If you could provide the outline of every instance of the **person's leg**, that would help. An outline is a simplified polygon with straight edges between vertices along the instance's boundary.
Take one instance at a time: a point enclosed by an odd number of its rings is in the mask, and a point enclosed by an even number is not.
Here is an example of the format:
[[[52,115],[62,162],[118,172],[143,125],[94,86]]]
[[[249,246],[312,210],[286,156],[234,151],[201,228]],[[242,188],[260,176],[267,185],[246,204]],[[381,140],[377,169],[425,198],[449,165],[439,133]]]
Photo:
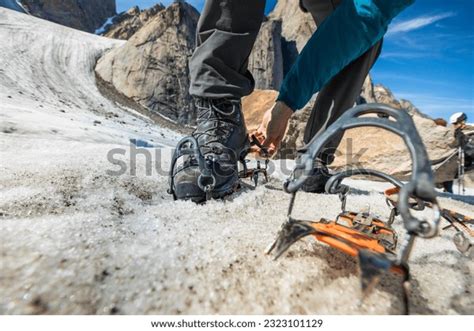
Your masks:
[[[197,27],[197,46],[190,62],[190,73],[191,79],[190,94],[196,97],[215,99],[227,98],[238,99],[251,93],[254,88],[254,79],[247,69],[248,59],[257,36],[264,16],[265,0],[207,0]]]
[[[344,112],[353,107],[360,94],[364,82],[370,70],[380,54],[381,46],[382,42],[379,42],[360,57],[346,67],[327,84],[319,93],[313,108],[305,130],[304,141],[305,144],[309,143],[314,136],[322,132],[339,118]],[[343,133],[329,142],[325,147],[325,151],[320,157],[324,163],[329,164],[333,162],[334,158],[334,154],[341,141]]]
[[[181,167],[178,162],[173,162],[170,191],[176,199],[189,199],[199,203],[210,198],[220,198],[233,193],[238,185],[238,162],[248,150],[248,142],[247,131],[241,108],[240,98],[251,93],[254,88],[254,80],[247,69],[248,59],[260,28],[264,16],[265,0],[207,0],[198,25],[197,38],[197,47],[190,62],[190,73],[191,79],[190,94],[196,98],[197,118],[197,126],[192,135],[179,145],[177,156],[181,156],[183,160]],[[184,152],[192,147],[194,156],[185,155]],[[198,147],[199,153],[195,152]]]
[[[453,192],[453,183],[455,182],[451,181],[446,181],[448,182],[443,182],[442,184],[445,192],[450,193],[452,194]]]
[[[314,136],[323,131],[334,122],[347,110],[352,108],[360,94],[364,82],[370,70],[380,54],[382,42],[378,42],[365,53],[347,66],[328,83],[319,93],[309,119],[305,130],[304,143],[309,143]],[[312,15],[317,25],[320,25],[332,12],[339,4],[341,0],[304,0],[303,5]],[[333,161],[335,152],[342,138],[342,134],[327,144],[324,154],[320,156],[321,160],[325,163],[329,164]]]

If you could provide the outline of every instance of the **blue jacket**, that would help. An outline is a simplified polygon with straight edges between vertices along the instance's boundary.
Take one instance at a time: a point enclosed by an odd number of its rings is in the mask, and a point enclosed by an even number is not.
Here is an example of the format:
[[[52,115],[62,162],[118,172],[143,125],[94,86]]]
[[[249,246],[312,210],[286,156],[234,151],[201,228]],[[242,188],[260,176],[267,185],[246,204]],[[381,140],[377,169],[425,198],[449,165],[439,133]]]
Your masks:
[[[319,91],[336,75],[345,67],[364,53],[384,36],[391,21],[403,10],[415,2],[415,0],[344,0],[337,8],[318,28],[306,45],[285,78],[280,90],[279,96],[277,100],[285,102],[291,109],[298,110],[305,106],[314,94]]]

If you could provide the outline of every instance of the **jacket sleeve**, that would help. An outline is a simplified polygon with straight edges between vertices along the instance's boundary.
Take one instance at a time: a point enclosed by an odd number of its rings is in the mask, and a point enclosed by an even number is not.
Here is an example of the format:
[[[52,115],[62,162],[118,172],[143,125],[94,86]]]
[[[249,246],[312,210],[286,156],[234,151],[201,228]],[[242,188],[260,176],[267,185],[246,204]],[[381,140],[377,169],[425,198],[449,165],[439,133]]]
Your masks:
[[[319,26],[302,51],[284,80],[277,100],[285,102],[291,109],[296,110],[301,109],[311,98],[317,92],[345,67],[364,53],[377,42],[382,39],[392,19],[409,6],[413,4],[416,0],[344,0],[330,16]]]

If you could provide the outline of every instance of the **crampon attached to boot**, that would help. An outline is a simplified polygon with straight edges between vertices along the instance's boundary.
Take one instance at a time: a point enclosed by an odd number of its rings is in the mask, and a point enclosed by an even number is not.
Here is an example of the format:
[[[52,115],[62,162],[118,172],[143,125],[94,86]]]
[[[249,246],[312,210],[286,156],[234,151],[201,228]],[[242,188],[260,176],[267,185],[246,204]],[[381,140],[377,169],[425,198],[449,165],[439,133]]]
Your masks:
[[[197,140],[194,137],[190,136],[182,139],[178,144],[174,152],[171,163],[169,177],[169,183],[170,187],[168,193],[173,195],[175,200],[182,199],[189,199],[199,203],[211,198],[210,196],[217,181],[211,171],[211,164],[210,160],[206,160],[200,151]],[[176,185],[176,179],[179,175],[180,185]],[[179,160],[182,163],[178,164]],[[205,198],[203,201],[203,195]]]
[[[191,200],[197,203],[201,203],[209,200],[213,198],[213,191],[216,186],[217,181],[215,175],[215,162],[212,157],[203,155],[199,146],[198,140],[191,135],[182,139],[178,144],[174,152],[171,163],[169,175],[169,186],[168,193],[173,195],[174,200]],[[256,145],[263,151],[266,151],[255,136],[251,136],[246,150],[242,150],[239,160],[243,168],[238,173],[239,182],[235,190],[243,186],[250,189],[255,189],[259,184],[268,182],[268,175],[267,170],[269,162],[268,157],[261,161],[256,159],[256,166],[252,168],[247,167],[250,160],[245,158],[251,146]],[[252,184],[247,184],[245,180],[250,180]]]
[[[196,98],[197,116],[197,125],[191,137],[186,137],[178,144],[171,163],[170,176],[170,187],[169,191],[177,200],[192,200],[197,203],[204,202],[211,199],[221,199],[235,192],[241,185],[239,176],[244,177],[251,177],[254,183],[258,183],[258,178],[262,175],[266,176],[266,169],[258,163],[255,170],[250,171],[246,165],[245,158],[249,151],[251,146],[241,108],[240,100],[223,98],[219,99]],[[244,170],[239,173],[239,162],[243,162]]]
[[[422,141],[410,116],[404,110],[397,110],[382,104],[365,104],[349,110],[334,123],[323,133],[315,137],[304,148],[307,152],[298,158],[293,173],[284,184],[284,190],[292,195],[288,213],[288,221],[283,224],[275,242],[267,250],[267,254],[274,252],[275,258],[279,257],[300,239],[310,235],[320,242],[326,244],[358,259],[360,269],[361,283],[364,295],[368,294],[386,272],[394,272],[402,275],[405,309],[404,313],[408,313],[408,292],[410,279],[408,261],[416,237],[431,238],[437,236],[440,219],[440,210],[438,206],[429,159]],[[309,177],[315,160],[329,140],[348,129],[367,126],[375,126],[389,131],[402,137],[411,154],[413,168],[411,180],[405,184],[386,174],[375,170],[356,168],[337,173],[330,178],[325,187],[327,194],[338,194],[341,201],[341,213],[332,219],[320,219],[311,221],[297,220],[291,216],[297,192],[302,188]],[[341,183],[344,179],[353,176],[363,176],[376,177],[392,183],[400,190],[396,213],[401,216],[406,233],[400,243],[396,232],[392,227],[395,215],[387,221],[367,212],[352,212],[346,210],[346,201],[351,188]],[[419,201],[431,204],[433,216],[422,220],[415,217],[410,210],[419,210],[423,204]],[[379,115],[369,117],[363,115]]]

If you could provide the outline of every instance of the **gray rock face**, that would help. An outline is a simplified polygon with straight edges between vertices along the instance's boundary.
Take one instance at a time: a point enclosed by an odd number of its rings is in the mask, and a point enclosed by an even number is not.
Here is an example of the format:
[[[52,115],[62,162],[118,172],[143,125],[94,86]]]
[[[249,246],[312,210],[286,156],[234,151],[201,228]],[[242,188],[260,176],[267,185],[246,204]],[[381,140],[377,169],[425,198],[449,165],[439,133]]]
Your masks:
[[[368,103],[374,103],[376,102],[376,98],[374,89],[374,85],[372,79],[370,75],[368,75],[362,87],[361,94],[361,98],[363,102]]]
[[[127,11],[121,14],[114,18],[111,25],[105,28],[105,32],[101,34],[110,38],[126,40],[130,39],[137,31],[141,28],[152,18],[159,12],[165,8],[162,4],[158,4],[151,8],[141,11],[138,6],[133,7]]]
[[[96,67],[96,72],[101,78],[110,83],[120,92],[126,96],[153,110],[181,123],[192,123],[196,117],[189,93],[189,75],[188,60],[195,46],[195,34],[199,13],[187,3],[179,2],[171,5],[167,8],[159,12],[153,17],[121,47],[114,49],[101,58]]]
[[[283,61],[281,29],[281,21],[267,20],[262,25],[260,32],[249,59],[249,69],[253,74],[256,84],[256,89],[269,89],[278,90],[283,80],[284,74],[283,69],[284,65]]]
[[[50,21],[77,29],[89,32],[93,32],[104,24],[108,17],[116,16],[116,5],[115,0],[103,0],[99,1],[93,0],[21,0],[21,4],[30,14]]]
[[[315,24],[310,14],[305,13],[299,8],[298,1],[292,0],[279,0],[276,6],[267,19],[262,25],[260,32],[249,60],[249,69],[252,73],[256,81],[256,85],[257,89],[271,89],[278,90],[283,80],[285,74],[289,71],[297,56],[316,29]]]
[[[316,26],[311,15],[302,11],[299,6],[299,1],[295,0],[278,0],[274,9],[269,16],[269,20],[278,20],[282,21],[282,36],[286,42],[293,43],[299,53],[303,48],[308,40],[316,30]]]

